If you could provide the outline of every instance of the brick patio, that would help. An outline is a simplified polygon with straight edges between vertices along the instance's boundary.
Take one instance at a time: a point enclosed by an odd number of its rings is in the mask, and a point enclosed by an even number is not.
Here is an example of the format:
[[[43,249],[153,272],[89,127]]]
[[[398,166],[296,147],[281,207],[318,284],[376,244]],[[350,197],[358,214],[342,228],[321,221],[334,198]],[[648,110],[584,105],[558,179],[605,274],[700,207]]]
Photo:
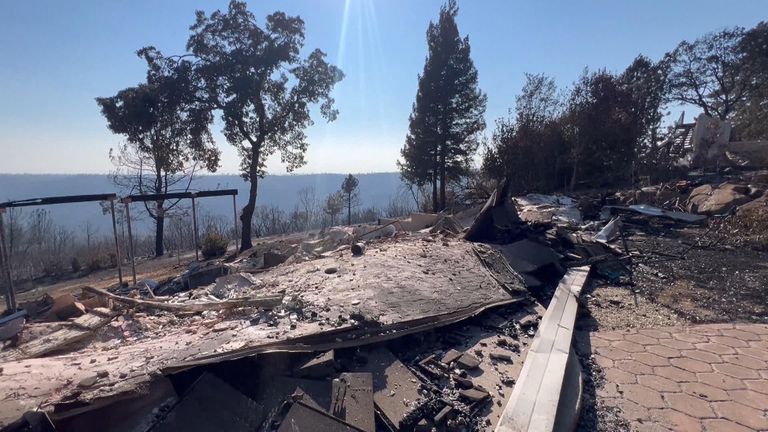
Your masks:
[[[745,431],[768,430],[768,325],[752,324],[718,324],[685,327],[603,332],[595,332],[590,335],[591,347],[595,360],[605,371],[605,385],[596,393],[607,405],[620,407],[637,431]]]

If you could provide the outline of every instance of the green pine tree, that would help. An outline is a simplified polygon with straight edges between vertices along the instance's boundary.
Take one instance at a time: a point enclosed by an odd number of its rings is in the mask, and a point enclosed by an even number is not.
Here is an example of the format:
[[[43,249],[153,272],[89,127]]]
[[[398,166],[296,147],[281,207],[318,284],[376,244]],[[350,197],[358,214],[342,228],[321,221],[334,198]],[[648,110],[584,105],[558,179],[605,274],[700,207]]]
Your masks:
[[[461,38],[456,22],[458,7],[455,0],[451,0],[441,7],[439,21],[430,23],[427,32],[428,53],[423,72],[419,76],[419,86],[412,112],[409,119],[409,132],[398,163],[403,180],[419,186],[431,184],[433,208],[437,213],[446,207],[446,187],[448,182],[456,180],[467,173],[472,156],[478,149],[478,135],[485,127],[484,115],[487,97],[478,89],[478,74],[470,56],[470,46],[468,37]]]

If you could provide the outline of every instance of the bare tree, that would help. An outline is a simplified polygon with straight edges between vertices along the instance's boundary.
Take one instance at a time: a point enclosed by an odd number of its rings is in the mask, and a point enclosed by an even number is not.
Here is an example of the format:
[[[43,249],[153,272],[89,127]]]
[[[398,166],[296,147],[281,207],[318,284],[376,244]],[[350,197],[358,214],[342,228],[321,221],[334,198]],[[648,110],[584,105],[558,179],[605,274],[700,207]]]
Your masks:
[[[708,115],[724,120],[729,119],[746,101],[753,82],[752,77],[746,76],[755,72],[745,64],[743,52],[737,46],[746,32],[742,27],[726,28],[719,32],[706,34],[693,42],[683,41],[666,57],[670,64],[669,85],[669,97],[671,101],[698,106]],[[764,46],[760,49],[765,50]]]
[[[336,217],[342,212],[344,204],[343,197],[340,191],[335,193],[329,194],[325,201],[323,208],[323,212],[330,218],[330,225],[332,226],[336,224]]]
[[[117,169],[112,174],[112,180],[130,194],[163,194],[176,189],[188,190],[193,175],[201,166],[215,172],[219,162],[219,152],[214,145],[209,129],[213,119],[211,113],[198,102],[201,98],[194,83],[192,64],[187,60],[166,58],[153,47],[145,47],[136,53],[146,61],[148,69],[145,82],[119,91],[115,96],[96,99],[111,131],[126,137],[126,142],[115,151],[110,149],[110,158]],[[155,256],[162,256],[165,214],[177,204],[178,200],[170,202],[160,199],[143,203],[149,215],[156,223]]]
[[[319,206],[314,186],[308,186],[310,187],[305,187],[299,190],[298,195],[300,208],[304,215],[305,225],[301,228],[304,230],[308,230],[314,227],[319,217]]]
[[[402,190],[398,193],[391,197],[384,210],[384,216],[388,218],[399,217],[409,214],[413,211],[414,207],[406,196],[404,190]],[[429,205],[428,200],[425,204]]]

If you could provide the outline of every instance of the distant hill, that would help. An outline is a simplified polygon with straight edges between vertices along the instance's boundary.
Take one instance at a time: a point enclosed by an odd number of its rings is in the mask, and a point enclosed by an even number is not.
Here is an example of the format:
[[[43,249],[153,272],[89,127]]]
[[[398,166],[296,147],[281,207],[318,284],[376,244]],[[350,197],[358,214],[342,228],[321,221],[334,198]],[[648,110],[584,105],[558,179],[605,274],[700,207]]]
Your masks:
[[[0,174],[0,202],[52,196],[109,193],[117,191],[106,175],[91,174],[73,175],[43,174]],[[339,189],[345,174],[308,174],[304,175],[271,175],[259,180],[259,194],[256,206],[273,205],[285,210],[291,210],[298,202],[298,191],[306,187],[314,187],[318,201],[325,198],[329,194]],[[102,215],[99,203],[85,203],[37,207],[47,209],[55,219],[57,224],[76,230],[88,221],[102,233],[111,233],[111,222],[109,217]],[[398,173],[358,174],[360,194],[361,207],[385,207],[391,198],[402,191],[402,183]],[[209,175],[197,177],[191,188],[198,190],[225,189],[238,189],[238,211],[246,203],[249,184],[237,175]],[[200,211],[224,215],[231,219],[232,211],[231,197],[224,198],[208,198],[198,200]],[[147,230],[150,226],[148,220],[138,225],[137,230]],[[140,205],[134,205],[135,211],[144,213]],[[24,214],[28,214],[34,207],[24,209]]]

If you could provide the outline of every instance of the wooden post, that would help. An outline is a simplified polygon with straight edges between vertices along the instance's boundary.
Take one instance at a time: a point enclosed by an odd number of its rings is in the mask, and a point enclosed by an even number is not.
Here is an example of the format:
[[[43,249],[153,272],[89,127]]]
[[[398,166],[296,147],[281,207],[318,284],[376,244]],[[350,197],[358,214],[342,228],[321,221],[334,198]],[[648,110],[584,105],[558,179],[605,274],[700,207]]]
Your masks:
[[[131,262],[132,276],[133,284],[136,285],[137,283],[136,273],[135,266],[135,253],[132,232],[132,228],[129,208],[130,200],[125,199],[123,202],[125,206],[129,240],[129,249]]]
[[[3,213],[4,209],[0,209],[0,261],[2,264],[2,271],[7,283],[6,300],[6,304],[8,312],[12,313],[16,312],[17,308],[15,293],[12,276],[10,263],[6,245],[5,232],[3,220]]]
[[[117,229],[115,210],[114,199],[110,199],[110,206],[112,223],[115,246],[119,283],[122,287],[123,282],[122,269],[122,261],[119,240]]]
[[[199,261],[199,247],[198,230],[197,223],[196,204],[196,200],[193,194],[192,198],[192,203],[193,225],[194,233],[195,251],[196,261]]]
[[[233,209],[234,223],[233,227],[236,246],[236,252],[239,251],[239,244],[238,225],[237,208],[236,199],[236,195],[232,195],[233,205]]]

